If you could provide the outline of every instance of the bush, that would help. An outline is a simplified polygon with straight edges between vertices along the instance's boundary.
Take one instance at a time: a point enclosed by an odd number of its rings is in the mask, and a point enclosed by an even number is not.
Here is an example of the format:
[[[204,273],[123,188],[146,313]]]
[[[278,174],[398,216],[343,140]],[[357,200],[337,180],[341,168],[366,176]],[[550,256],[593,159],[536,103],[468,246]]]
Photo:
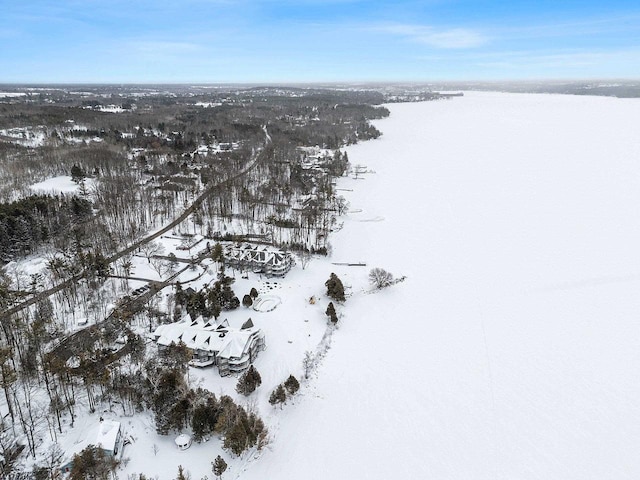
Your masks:
[[[331,322],[335,325],[338,321],[338,319],[336,311],[333,302],[329,302],[328,306],[325,313],[329,317]]]
[[[341,302],[345,301],[344,287],[341,281],[335,273],[331,273],[330,278],[324,283],[327,288],[327,295],[337,301]]]

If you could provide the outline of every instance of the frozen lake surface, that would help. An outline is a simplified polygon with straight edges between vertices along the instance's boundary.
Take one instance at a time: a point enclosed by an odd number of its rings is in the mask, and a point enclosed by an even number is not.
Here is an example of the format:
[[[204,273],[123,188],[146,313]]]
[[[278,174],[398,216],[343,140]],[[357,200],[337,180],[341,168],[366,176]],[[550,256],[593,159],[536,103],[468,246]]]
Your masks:
[[[363,295],[368,268],[334,267],[353,289],[341,325],[315,379],[296,405],[286,405],[271,448],[240,476],[244,479],[419,479],[637,479],[640,475],[640,176],[640,101],[631,99],[471,92],[450,101],[390,105],[391,117],[376,123],[384,137],[348,148],[351,164],[363,164],[376,172],[360,180],[341,179],[353,212],[333,239],[334,260],[362,261],[408,277],[406,281],[376,295]]]

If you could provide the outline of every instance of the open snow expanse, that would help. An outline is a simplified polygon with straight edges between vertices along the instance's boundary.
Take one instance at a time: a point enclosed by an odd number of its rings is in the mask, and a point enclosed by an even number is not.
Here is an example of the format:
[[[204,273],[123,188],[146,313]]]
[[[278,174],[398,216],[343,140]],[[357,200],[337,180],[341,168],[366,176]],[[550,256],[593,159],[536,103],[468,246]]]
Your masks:
[[[34,184],[29,187],[30,189],[39,193],[79,193],[80,187],[77,183],[73,182],[70,176],[59,176],[47,179],[44,181]],[[85,179],[88,190],[92,187],[93,181],[92,179]]]
[[[637,479],[640,475],[640,269],[640,100],[595,97],[469,93],[450,101],[390,105],[391,117],[376,123],[384,137],[348,148],[350,161],[376,171],[363,180],[341,179],[353,212],[333,239],[333,261],[368,262],[368,267],[333,267],[338,275],[354,287],[330,350],[312,382],[303,388],[299,401],[273,413],[281,418],[270,448],[240,476],[244,479],[516,479]],[[408,277],[406,281],[376,295],[363,295],[368,270],[375,265]]]

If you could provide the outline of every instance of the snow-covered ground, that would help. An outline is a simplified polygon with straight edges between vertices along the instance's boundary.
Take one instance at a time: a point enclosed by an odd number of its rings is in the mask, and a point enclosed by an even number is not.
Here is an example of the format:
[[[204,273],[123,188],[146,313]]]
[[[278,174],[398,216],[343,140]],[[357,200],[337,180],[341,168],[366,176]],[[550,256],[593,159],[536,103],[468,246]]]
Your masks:
[[[231,478],[254,479],[419,479],[634,479],[640,477],[640,321],[640,170],[640,100],[576,96],[470,93],[449,101],[389,105],[391,117],[376,123],[384,137],[348,148],[351,164],[363,164],[378,173],[364,175],[365,180],[341,179],[338,186],[347,190],[352,212],[333,239],[333,261],[368,262],[367,268],[314,265],[315,270],[334,270],[353,289],[329,351],[312,382],[304,386],[298,401],[272,413],[278,423],[273,442],[258,461],[227,473]],[[405,282],[374,295],[363,295],[368,269],[374,265],[408,277]]]
[[[81,190],[79,184],[73,182],[70,176],[59,176],[57,177],[53,177],[32,185],[29,188],[34,191],[42,193],[77,193]],[[85,179],[86,186],[89,191],[92,189],[94,179]]]

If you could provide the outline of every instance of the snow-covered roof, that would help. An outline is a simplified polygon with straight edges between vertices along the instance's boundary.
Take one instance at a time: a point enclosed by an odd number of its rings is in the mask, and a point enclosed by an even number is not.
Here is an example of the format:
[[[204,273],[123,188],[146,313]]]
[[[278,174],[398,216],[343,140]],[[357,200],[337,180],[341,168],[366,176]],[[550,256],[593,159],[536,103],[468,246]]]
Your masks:
[[[100,424],[96,438],[95,445],[107,450],[114,450],[117,440],[121,425],[120,422],[105,420],[103,420]]]
[[[191,437],[189,435],[185,434],[180,434],[175,440],[176,445],[180,446],[184,446],[188,445],[191,441]]]
[[[247,243],[239,245],[226,245],[225,257],[229,260],[242,261],[264,265],[280,266],[281,265],[285,267],[289,265],[291,261],[291,254],[280,250],[273,250],[266,247],[253,246]]]
[[[215,352],[220,358],[241,358],[251,344],[252,338],[264,337],[263,332],[254,326],[242,329],[238,329],[227,327],[218,330],[214,325],[206,326],[202,321],[193,323],[188,321],[158,326],[154,333],[158,345],[166,346],[183,342],[188,349]]]

